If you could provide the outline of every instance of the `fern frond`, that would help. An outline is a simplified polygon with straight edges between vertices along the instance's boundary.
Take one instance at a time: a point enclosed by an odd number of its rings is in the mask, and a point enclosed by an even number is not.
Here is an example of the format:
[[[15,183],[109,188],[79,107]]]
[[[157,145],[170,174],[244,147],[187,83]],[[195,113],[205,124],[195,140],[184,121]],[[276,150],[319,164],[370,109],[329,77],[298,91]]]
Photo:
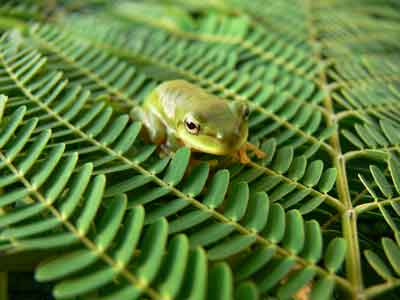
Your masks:
[[[298,44],[310,51],[310,46],[307,42],[308,36],[308,30],[307,25],[304,21],[305,17],[304,16],[305,13],[303,8],[299,2],[293,0],[282,2],[278,2],[270,0],[265,1],[257,0],[249,2],[245,2],[238,0],[229,0],[229,2],[234,4],[234,5],[243,9],[249,14],[256,23],[262,25],[266,28],[271,28],[275,32],[279,33],[282,37],[286,38],[285,43],[293,43]],[[295,33],[293,27],[297,29]]]
[[[391,290],[397,288],[400,284],[400,248],[398,239],[394,241],[388,238],[384,238],[381,240],[385,258],[384,260],[381,256],[374,252],[370,250],[366,250],[364,254],[369,264],[373,269],[385,282],[370,287],[366,290],[366,294],[371,298],[375,296]]]
[[[55,139],[62,137],[69,149],[77,148],[83,163],[89,156],[97,172],[117,174],[129,170],[130,177],[122,182],[116,178],[111,178],[105,195],[117,197],[120,192],[128,192],[128,208],[144,204],[147,214],[146,223],[156,222],[159,217],[169,217],[171,232],[186,231],[192,246],[200,245],[206,248],[209,259],[213,260],[226,258],[244,251],[253,245],[269,246],[274,245],[278,261],[283,260],[287,266],[275,280],[271,288],[280,283],[280,279],[286,276],[293,266],[298,265],[300,269],[307,269],[304,275],[295,276],[293,287],[284,293],[293,293],[311,280],[317,274],[323,278],[332,276],[334,282],[347,286],[346,281],[316,265],[316,262],[309,262],[299,255],[305,244],[304,235],[299,239],[294,232],[303,226],[303,219],[298,211],[289,211],[287,229],[285,231],[285,215],[281,206],[275,204],[274,214],[277,219],[268,226],[265,221],[267,206],[262,211],[259,207],[267,204],[266,194],[261,193],[258,200],[252,200],[249,206],[249,194],[247,185],[238,178],[236,183],[231,184],[227,198],[220,194],[211,194],[213,190],[228,190],[228,172],[220,171],[213,177],[216,187],[209,187],[210,193],[201,201],[195,198],[203,189],[209,175],[207,165],[201,165],[186,179],[182,181],[184,173],[188,166],[190,152],[185,149],[178,151],[172,160],[153,160],[154,163],[139,165],[148,160],[155,147],[147,147],[140,151],[129,152],[139,129],[136,123],[128,127],[124,116],[119,116],[109,125],[113,113],[109,108],[99,104],[89,109],[83,108],[88,95],[78,87],[69,88],[67,83],[54,73],[42,75],[41,69],[46,66],[42,58],[33,54],[32,64],[36,63],[35,72],[24,73],[24,66],[18,62],[19,55],[7,44],[3,44],[0,50],[0,59],[5,71],[10,78],[29,100],[30,110],[39,120],[37,134],[51,128]],[[310,165],[310,169],[305,171],[304,184],[311,186],[317,184],[322,173],[321,161]],[[285,152],[274,163],[277,172],[286,172],[289,167],[283,159]],[[298,163],[291,171],[294,177],[302,177],[304,163]],[[329,181],[323,190],[331,188],[334,177],[329,170],[324,181]],[[166,208],[159,209],[159,204],[169,201],[170,205]],[[185,213],[183,218],[174,216],[178,211]],[[315,207],[314,203],[307,205],[309,210]],[[82,101],[73,102],[81,94]],[[177,199],[167,200],[169,194]],[[74,106],[74,117],[69,113]],[[150,190],[149,183],[157,185]],[[76,103],[81,103],[76,109]],[[317,203],[322,203],[323,197]],[[278,245],[283,240],[283,246]],[[305,197],[304,192],[300,200]],[[12,110],[15,104],[10,106]]]
[[[73,173],[77,166],[78,156],[76,152],[65,156],[65,144],[57,144],[51,149],[46,148],[51,136],[51,130],[45,130],[36,135],[34,131],[38,124],[38,118],[33,118],[24,123],[22,118],[26,117],[26,107],[22,106],[13,113],[2,125],[0,151],[2,175],[1,180],[1,189],[6,192],[0,197],[1,208],[7,213],[0,216],[1,239],[8,241],[8,245],[2,245],[3,250],[18,251],[66,246],[84,240],[102,198],[102,190],[104,189],[105,179],[103,175],[92,176],[92,164],[85,164],[79,173]],[[82,206],[79,213],[76,211],[78,203]],[[57,230],[64,227],[70,231]],[[41,234],[48,233],[45,237]],[[47,216],[46,221],[42,219]]]
[[[318,206],[323,201],[328,198],[327,203],[332,202],[335,206],[335,199],[326,195],[333,186],[333,183],[336,177],[333,169],[328,169],[320,179],[323,172],[323,166],[322,162],[316,162],[311,164],[306,173],[306,160],[307,156],[311,156],[314,152],[310,151],[303,157],[297,158],[288,175],[282,177],[282,174],[287,172],[291,166],[292,159],[288,159],[287,159],[286,155],[291,158],[293,154],[293,150],[289,147],[284,148],[282,153],[280,153],[275,161],[273,161],[275,150],[275,141],[272,146],[268,141],[266,150],[269,155],[268,163],[271,163],[272,168],[266,168],[262,165],[256,164],[251,166],[256,170],[251,170],[248,172],[258,172],[257,177],[261,175],[265,172],[269,175],[273,175],[274,178],[268,178],[269,181],[273,180],[274,182],[272,186],[268,187],[268,192],[273,188],[281,181],[285,182],[285,188],[282,186],[278,186],[279,188],[273,196],[273,200],[279,199],[288,194],[298,187],[299,191],[298,195],[292,194],[289,203],[296,204],[310,194],[314,197],[310,203],[306,206],[304,206],[304,212],[311,210]],[[321,178],[320,187],[321,191],[313,190],[312,187],[316,185]],[[305,185],[297,185],[296,182],[304,176]],[[258,120],[256,116],[249,124],[255,124],[254,120]],[[312,173],[315,177],[314,179],[308,178]],[[332,129],[325,133],[327,138]],[[61,35],[57,35],[61,40],[65,40]],[[285,165],[279,166],[279,171],[277,166],[284,162]],[[311,189],[309,191],[305,191],[306,186]],[[258,190],[264,190],[261,186]],[[302,110],[302,113],[307,112],[306,110]],[[252,180],[257,178],[253,176]],[[318,150],[317,146],[314,151]],[[260,119],[256,122],[259,123]]]
[[[103,39],[92,42],[94,46],[107,50],[126,59],[135,60],[145,57],[150,63],[168,71],[180,73],[182,77],[190,80],[203,86],[211,92],[221,95],[229,99],[247,101],[254,110],[254,118],[250,122],[251,134],[255,140],[262,139],[273,134],[279,144],[291,144],[296,147],[307,143],[320,145],[322,149],[330,153],[334,152],[325,141],[332,133],[333,128],[328,128],[322,118],[322,113],[312,105],[299,100],[309,97],[313,90],[308,89],[297,95],[298,86],[292,86],[297,89],[293,93],[298,97],[292,98],[289,93],[276,93],[274,89],[262,88],[262,83],[253,81],[248,77],[231,70],[226,70],[217,66],[213,67],[212,58],[206,59],[203,55],[186,57],[184,53],[176,54],[176,43],[164,43],[155,49],[141,46],[135,43],[130,48],[127,40],[119,32],[119,37],[113,36],[109,33],[101,38],[101,36],[92,37],[92,39]],[[317,103],[323,99],[323,93],[318,91],[310,102]],[[206,65],[210,66],[205,69],[201,69]],[[220,79],[225,76],[224,81]],[[306,91],[308,95],[302,94]],[[117,45],[116,41],[121,41]],[[211,71],[214,75],[210,76]]]
[[[39,281],[67,278],[55,287],[54,295],[61,299],[86,293],[104,286],[114,288],[113,292],[100,295],[99,299],[115,299],[124,295],[123,299],[136,299],[142,293],[147,293],[152,299],[161,299],[162,295],[175,296],[181,290],[195,297],[203,297],[213,281],[219,282],[225,288],[221,289],[210,289],[208,293],[211,298],[230,298],[233,291],[233,284],[229,268],[222,264],[211,268],[207,286],[207,270],[205,253],[199,248],[190,252],[188,239],[182,235],[172,239],[169,246],[169,252],[163,264],[164,248],[160,247],[166,243],[168,233],[166,220],[159,220],[147,228],[139,248],[141,253],[133,271],[128,267],[140,238],[144,217],[143,207],[134,207],[127,213],[127,201],[125,197],[117,196],[110,198],[100,208],[105,184],[104,175],[92,176],[93,167],[90,163],[85,165],[78,172],[74,172],[78,158],[77,153],[62,157],[66,146],[62,144],[47,152],[45,147],[51,134],[48,130],[38,135],[29,145],[29,139],[37,123],[37,119],[32,119],[24,125],[22,122],[26,108],[21,107],[6,121],[0,134],[1,148],[0,156],[2,163],[1,189],[12,191],[0,197],[1,208],[7,213],[0,216],[0,238],[9,242],[8,246],[2,245],[2,251],[15,251],[64,247],[79,242],[83,245],[82,249],[76,249],[43,264],[37,270],[36,276]],[[254,286],[246,284],[240,288],[243,292],[253,295],[253,299],[257,299],[257,293]],[[123,287],[116,288],[114,278],[119,275],[124,281]],[[147,285],[156,278],[160,272],[156,285],[161,291],[156,291]],[[196,286],[184,276],[184,269],[195,278]],[[174,258],[179,260],[180,264],[176,264]],[[161,267],[165,268],[160,274]]]
[[[324,178],[321,182],[321,185],[327,178],[326,187],[322,187],[322,192],[316,194],[312,192],[313,196],[314,195],[320,196],[316,198],[313,198],[311,203],[304,207],[310,207],[306,209],[313,209],[321,203],[326,197],[324,194],[328,192],[331,188],[336,176],[332,168],[325,173]],[[288,181],[289,185],[285,186],[290,189],[295,187],[293,183],[305,175],[307,175],[305,172],[306,163],[304,162],[292,167],[291,172],[296,172],[295,176],[290,174],[289,178],[290,177],[296,177],[295,180],[284,178],[284,181]],[[322,173],[322,167],[321,162],[316,162],[311,166],[315,166],[319,165],[321,167],[312,168],[307,171],[309,176],[314,171],[320,170],[314,174],[318,178],[312,179],[306,179],[305,181],[306,183],[303,189],[307,186],[311,187],[318,183],[319,180]],[[285,163],[288,164],[286,168],[285,166],[280,166],[281,169],[283,168],[284,170],[279,170],[278,172],[274,172],[274,170],[266,171],[267,174],[272,175],[272,173],[276,177],[282,177],[278,173],[286,172],[289,168],[292,161],[285,158]],[[267,152],[270,153],[269,161],[272,162],[274,155],[274,149],[267,149]],[[289,201],[296,203],[303,198],[307,196],[303,191],[297,200],[293,200]],[[283,194],[275,193],[273,199],[277,198],[281,198],[285,194],[287,194],[291,191],[289,190]],[[259,170],[263,170],[262,166],[255,165],[253,166],[258,169],[257,173]],[[274,166],[273,169],[277,169],[278,162],[274,162]],[[286,154],[282,152],[280,157],[283,158]],[[297,160],[296,162],[302,161],[303,162],[304,158]],[[291,152],[290,148],[284,148],[288,151]],[[278,184],[279,180],[275,181],[275,185]],[[282,193],[284,187],[280,187]],[[133,81],[133,86],[138,86],[134,83]],[[315,205],[311,205],[312,202]],[[309,155],[313,154],[312,153],[308,154]],[[299,168],[298,170],[295,168]]]
[[[41,6],[36,3],[32,3],[31,1],[26,1],[22,2],[14,0],[3,0],[0,6],[0,18],[5,16],[10,17],[15,17],[25,19],[27,20],[36,19],[40,20],[43,17],[40,11]]]
[[[397,299],[400,288],[399,265],[400,188],[399,127],[399,4],[392,0],[334,0],[319,2],[309,0],[261,1],[218,0],[112,1],[100,0],[22,1],[5,0],[0,3],[0,31],[12,29],[0,38],[0,139],[0,261],[13,266],[12,256],[42,261],[36,271],[36,280],[55,283],[55,296],[66,299],[313,299]],[[139,138],[142,124],[133,122],[124,112],[141,103],[152,88],[164,80],[185,79],[231,101],[245,101],[251,107],[249,141],[268,154],[262,159],[251,156],[251,163],[244,165],[234,162],[213,168],[205,161],[192,166],[190,149],[182,148],[170,155],[160,156],[155,147]],[[50,257],[43,261],[41,256],[44,249]],[[4,287],[4,276],[0,276],[0,286]]]
[[[118,22],[114,19],[98,16],[84,20],[72,18],[67,22],[73,28],[77,28],[87,34],[98,40],[104,40],[100,37],[105,36],[109,39],[119,35],[120,48],[124,48],[126,44],[138,43],[137,39],[142,35],[143,31],[148,35],[162,37],[172,43],[177,44],[182,44],[186,47],[190,47],[190,52],[194,51],[209,55],[213,52],[213,55],[219,54],[215,59],[203,65],[215,64],[215,60],[233,69],[238,69],[245,72],[248,75],[254,76],[258,80],[274,86],[274,88],[280,91],[287,92],[287,87],[291,85],[294,87],[304,85],[304,89],[313,91],[316,88],[312,81],[304,79],[303,76],[295,76],[284,71],[280,65],[285,64],[285,58],[291,55],[294,48],[288,47],[286,51],[282,51],[281,47],[276,46],[271,50],[265,45],[260,46],[265,40],[274,45],[281,42],[278,38],[273,39],[259,28],[254,28],[254,34],[251,29],[247,29],[246,20],[238,19],[236,24],[234,19],[231,21],[234,28],[240,27],[234,31],[236,35],[248,31],[249,39],[236,41],[229,35],[226,37],[220,33],[215,33],[204,35],[203,31],[208,32],[218,31],[222,28],[229,28],[229,24],[220,24],[221,19],[212,15],[204,19],[204,24],[195,32],[180,31],[176,29],[172,30],[156,24],[147,25],[147,23],[138,25],[133,29],[124,23]],[[307,70],[310,68],[309,61],[305,59],[301,52],[296,51],[297,56],[295,58],[291,57],[290,63],[299,64],[298,68]],[[90,27],[101,22],[105,22],[110,25],[102,29],[101,27],[97,28],[96,35],[91,32],[85,32],[85,28]],[[133,36],[136,41],[127,40],[126,34]],[[291,70],[296,68],[288,64],[285,68]],[[228,51],[229,55],[221,55],[221,51]],[[262,60],[270,60],[267,67],[264,66],[266,62]],[[228,59],[225,63],[220,59]],[[277,52],[268,52],[273,50]],[[238,42],[238,46],[234,45]]]
[[[288,146],[277,149],[275,140],[271,140],[263,145],[263,149],[268,153],[268,158],[259,164],[255,163],[250,163],[251,168],[241,167],[239,175],[234,179],[237,181],[242,180],[250,183],[251,188],[257,191],[264,191],[268,193],[272,201],[279,201],[286,208],[298,207],[301,212],[305,214],[316,208],[324,201],[328,204],[340,209],[342,208],[336,197],[327,194],[334,186],[336,179],[336,168],[324,168],[324,163],[320,160],[308,162],[308,157],[313,153],[307,153],[294,157],[294,152],[293,148]]]
[[[207,277],[207,260],[204,252],[199,248],[189,252],[189,243],[187,238],[182,235],[173,238],[169,244],[169,254],[164,257],[164,247],[159,247],[166,244],[168,233],[166,220],[159,220],[147,228],[138,248],[141,253],[132,272],[131,262],[140,239],[144,218],[144,209],[138,205],[127,212],[127,198],[120,195],[107,199],[101,206],[105,184],[105,175],[93,176],[93,166],[89,163],[76,171],[78,154],[64,155],[65,145],[61,144],[55,146],[50,150],[46,147],[51,135],[50,130],[46,130],[31,138],[38,123],[37,117],[24,123],[26,107],[19,107],[2,126],[0,134],[1,188],[7,192],[0,197],[0,204],[4,214],[0,216],[0,240],[9,242],[0,248],[4,251],[16,251],[65,247],[80,242],[83,246],[42,264],[37,271],[36,276],[39,281],[61,279],[66,279],[55,286],[54,295],[60,299],[84,294],[104,286],[105,294],[99,293],[100,299],[114,299],[119,297],[135,299],[145,292],[153,299],[159,299],[165,296],[175,296],[181,290],[184,295],[191,295],[196,298],[208,294],[210,298],[225,299],[232,297],[234,289],[229,267],[223,264],[216,265]],[[240,286],[240,293],[252,295],[252,299],[258,299],[256,287],[246,283]],[[207,286],[211,287],[213,282],[219,282],[224,288],[207,290]],[[114,279],[117,275],[123,280],[122,287],[117,288]],[[148,286],[158,275],[155,285],[159,290]],[[187,277],[195,280],[195,286]],[[185,277],[185,270],[191,276]],[[4,97],[0,102],[4,106]]]
[[[355,117],[371,122],[371,119],[389,119],[396,121],[396,117],[398,109],[399,92],[396,86],[396,77],[383,75],[379,75],[379,71],[368,67],[370,59],[365,58],[361,62],[357,61],[349,61],[347,64],[338,66],[338,74],[334,73],[329,74],[343,86],[341,91],[333,94],[333,98],[346,109],[338,113],[338,118]],[[380,64],[384,65],[386,72],[395,72],[396,64],[385,64],[385,59],[380,59]],[[372,77],[377,76],[377,78]]]
[[[34,27],[31,32],[33,39],[39,42],[41,47],[53,54],[53,52],[55,57],[49,56],[48,66],[58,69],[62,68],[67,78],[72,82],[81,85],[92,92],[93,97],[108,95],[112,97],[112,101],[120,101],[124,102],[122,105],[130,107],[138,105],[157,83],[149,78],[140,73],[133,67],[124,62],[101,51],[67,37],[61,31],[55,31],[54,28],[48,28],[44,27],[40,28]]]
[[[348,151],[345,155],[347,160],[353,159],[360,156],[366,156],[370,155],[374,157],[379,157],[384,158],[391,152],[397,152],[400,141],[399,129],[398,124],[392,121],[385,119],[387,120],[379,120],[379,124],[370,123],[362,124],[355,124],[353,132],[343,129],[343,134],[351,144],[360,149],[358,150]]]
[[[213,44],[221,44],[222,50],[238,52],[238,64],[247,71],[258,67],[259,72],[262,66],[264,75],[269,68],[278,68],[278,73],[295,74],[300,77],[312,78],[314,72],[315,73],[316,67],[312,60],[305,61],[306,53],[301,48],[295,47],[286,47],[282,42],[280,36],[268,33],[261,27],[251,23],[247,17],[240,16],[236,17],[226,16],[211,14],[201,19],[196,28],[182,28],[178,26],[172,26],[159,21],[155,16],[153,17],[148,14],[143,19],[141,12],[134,8],[140,8],[152,10],[153,4],[147,7],[147,4],[133,4],[129,2],[116,5],[111,12],[130,21],[148,24],[154,28],[168,31],[170,34],[189,39],[193,42],[198,41]],[[163,8],[164,6],[158,4],[156,7]]]
[[[389,154],[389,157],[387,161],[389,172],[389,174],[383,172],[378,166],[372,165],[370,167],[371,176],[375,185],[371,185],[371,180],[362,175],[359,175],[361,181],[365,186],[373,198],[374,202],[362,204],[356,208],[361,213],[378,207],[384,219],[393,231],[396,233],[400,232],[398,221],[395,220],[394,216],[400,216],[400,204],[399,200],[400,188],[400,176],[399,172],[400,162],[396,154]]]
[[[227,265],[222,263],[216,265],[208,270],[205,252],[200,248],[189,249],[189,240],[183,235],[177,235],[167,243],[168,228],[166,220],[161,219],[143,229],[144,212],[142,206],[135,207],[125,214],[122,228],[118,231],[113,224],[117,225],[119,220],[115,220],[115,214],[108,212],[115,207],[112,202],[107,209],[108,216],[103,217],[108,222],[100,225],[96,244],[101,253],[97,253],[85,248],[78,249],[45,262],[36,270],[36,278],[41,281],[64,279],[55,286],[54,295],[59,299],[69,298],[93,292],[90,296],[96,299],[137,299],[143,294],[152,299],[162,299],[166,298],[181,299],[232,299],[235,289],[239,295],[243,294],[254,300],[258,298],[258,292],[254,284],[246,282],[234,288],[231,271]],[[99,254],[106,251],[110,252],[107,255],[110,265],[99,262]],[[108,250],[107,243],[114,239],[112,247]],[[213,286],[218,282],[218,288]]]

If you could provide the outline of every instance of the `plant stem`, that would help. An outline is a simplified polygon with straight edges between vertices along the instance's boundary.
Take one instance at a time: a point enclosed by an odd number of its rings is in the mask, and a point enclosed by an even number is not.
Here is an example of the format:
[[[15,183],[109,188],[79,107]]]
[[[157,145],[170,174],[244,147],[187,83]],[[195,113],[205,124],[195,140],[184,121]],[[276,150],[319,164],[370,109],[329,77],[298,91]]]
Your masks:
[[[400,280],[396,280],[394,279],[384,283],[372,286],[365,290],[365,293],[368,299],[371,299],[388,291],[396,288],[400,286]]]
[[[365,299],[365,295],[362,294],[363,288],[363,280],[361,268],[360,250],[358,242],[357,217],[352,204],[347,178],[346,163],[341,148],[339,134],[337,130],[330,139],[330,144],[334,151],[332,159],[337,170],[337,176],[336,185],[339,197],[346,209],[342,214],[342,226],[343,236],[347,242],[346,266],[347,276],[352,285],[351,296],[352,299]],[[327,111],[329,112],[327,120],[327,126],[339,125],[336,115],[327,80],[325,68],[321,68],[319,83],[320,88],[325,91],[326,95],[323,103]],[[306,14],[308,15],[309,41],[312,46],[319,45],[317,27],[312,14],[312,0],[304,0]],[[321,63],[323,59],[321,51],[321,47],[315,47],[314,54],[316,61]]]
[[[336,182],[339,198],[346,207],[347,210],[342,214],[342,228],[343,236],[347,242],[346,268],[349,280],[351,281],[353,288],[352,294],[353,299],[361,299],[360,294],[363,289],[363,285],[360,252],[358,240],[357,220],[357,216],[352,203],[347,179],[346,164],[344,157],[341,153],[339,136],[336,132],[331,139],[332,145],[340,154],[334,158],[337,171],[337,182]],[[325,102],[329,102],[329,106],[333,105],[331,99],[328,95]]]
[[[8,298],[8,273],[6,272],[0,272],[0,300],[7,300]]]
[[[361,294],[363,289],[363,285],[361,265],[360,251],[359,247],[357,229],[357,216],[354,210],[351,209],[342,215],[342,225],[343,235],[347,242],[346,268],[348,275],[348,277],[351,282],[353,286],[353,299],[362,299]]]
[[[386,199],[388,200],[373,199],[376,201],[359,205],[355,207],[355,210],[357,214],[358,215],[374,209],[388,205],[391,205],[400,202],[400,197],[395,197],[397,198]]]

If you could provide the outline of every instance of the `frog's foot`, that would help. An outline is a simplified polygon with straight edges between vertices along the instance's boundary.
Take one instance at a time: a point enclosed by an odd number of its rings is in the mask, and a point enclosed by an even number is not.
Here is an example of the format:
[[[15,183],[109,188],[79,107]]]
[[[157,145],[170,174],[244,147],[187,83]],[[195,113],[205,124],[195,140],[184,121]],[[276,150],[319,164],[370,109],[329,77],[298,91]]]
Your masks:
[[[253,152],[256,156],[257,158],[261,159],[266,157],[266,153],[254,145],[248,142],[246,142],[246,143],[243,147],[247,150],[249,150]]]
[[[242,147],[241,150],[240,148],[238,154],[240,163],[244,164],[248,164],[251,161],[247,154],[246,149],[247,151],[246,147]]]
[[[247,152],[249,150],[255,154],[259,159],[264,158],[266,157],[266,153],[264,152],[254,145],[250,143],[246,142],[239,150],[238,152],[233,155],[235,159],[239,160],[239,162],[243,164],[247,164],[251,162],[251,159],[248,157]]]

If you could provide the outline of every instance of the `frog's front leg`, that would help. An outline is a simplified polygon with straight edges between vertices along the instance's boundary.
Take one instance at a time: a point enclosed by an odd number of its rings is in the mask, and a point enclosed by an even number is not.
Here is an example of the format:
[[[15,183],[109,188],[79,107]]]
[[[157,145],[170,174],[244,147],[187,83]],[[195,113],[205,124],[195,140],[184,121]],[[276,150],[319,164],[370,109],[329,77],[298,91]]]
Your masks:
[[[175,135],[172,131],[168,131],[167,129],[166,136],[166,140],[164,145],[163,146],[163,150],[168,153],[172,152],[176,152],[180,147],[184,146],[184,145]]]
[[[141,107],[136,107],[131,110],[130,115],[133,120],[142,122],[145,128],[146,136],[151,142],[159,145],[165,143],[166,139],[166,130],[164,125],[158,117],[158,116],[148,110],[144,109]]]

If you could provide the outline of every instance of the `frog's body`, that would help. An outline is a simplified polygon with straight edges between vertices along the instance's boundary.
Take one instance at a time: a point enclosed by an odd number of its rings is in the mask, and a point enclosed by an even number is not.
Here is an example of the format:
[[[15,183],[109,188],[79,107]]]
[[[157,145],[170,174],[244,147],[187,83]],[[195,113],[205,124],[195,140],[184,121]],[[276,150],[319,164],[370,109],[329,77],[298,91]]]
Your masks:
[[[151,92],[144,102],[142,107],[135,108],[131,114],[134,119],[142,121],[147,131],[148,138],[155,144],[164,144],[168,149],[173,151],[183,145],[197,151],[218,155],[234,155],[247,144],[248,130],[248,124],[247,120],[248,112],[247,105],[242,102],[231,102],[216,96],[209,94],[202,89],[184,80],[165,81]]]

